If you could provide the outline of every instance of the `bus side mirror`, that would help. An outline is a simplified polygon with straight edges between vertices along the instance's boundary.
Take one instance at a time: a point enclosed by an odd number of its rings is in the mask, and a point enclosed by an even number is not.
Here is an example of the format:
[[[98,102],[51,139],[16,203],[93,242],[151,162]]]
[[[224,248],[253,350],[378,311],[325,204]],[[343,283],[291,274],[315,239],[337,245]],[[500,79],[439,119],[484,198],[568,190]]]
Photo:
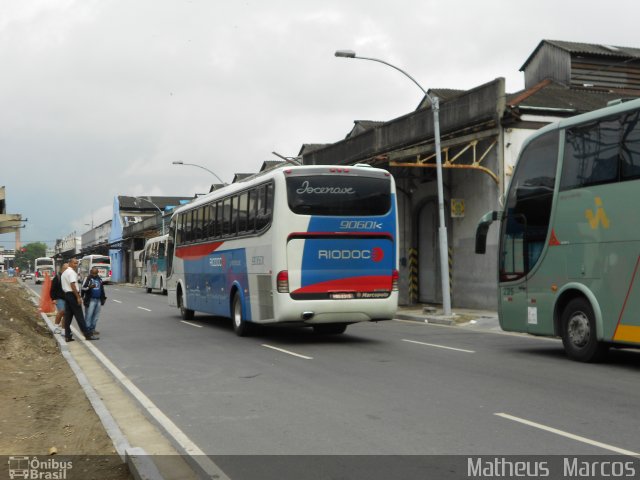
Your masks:
[[[484,254],[486,251],[486,241],[488,230],[491,224],[499,218],[499,211],[490,211],[483,216],[480,221],[477,228],[476,235],[475,254]]]

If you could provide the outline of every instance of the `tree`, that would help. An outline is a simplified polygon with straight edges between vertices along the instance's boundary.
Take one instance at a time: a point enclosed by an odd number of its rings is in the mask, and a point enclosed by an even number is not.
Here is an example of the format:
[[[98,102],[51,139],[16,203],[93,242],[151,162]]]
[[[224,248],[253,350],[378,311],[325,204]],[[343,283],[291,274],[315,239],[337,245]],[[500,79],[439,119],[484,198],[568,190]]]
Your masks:
[[[45,256],[47,247],[45,243],[39,242],[26,244],[18,251],[16,251],[15,256],[14,265],[22,271],[33,271],[34,261],[36,258]]]

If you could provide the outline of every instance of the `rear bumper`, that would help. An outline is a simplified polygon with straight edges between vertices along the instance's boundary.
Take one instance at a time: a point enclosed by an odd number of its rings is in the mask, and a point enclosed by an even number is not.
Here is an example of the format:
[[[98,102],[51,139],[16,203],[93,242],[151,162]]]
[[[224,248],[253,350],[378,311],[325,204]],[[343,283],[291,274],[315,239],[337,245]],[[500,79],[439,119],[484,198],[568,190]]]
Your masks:
[[[291,300],[288,294],[275,294],[274,303],[276,318],[265,320],[261,323],[300,322],[309,325],[327,323],[350,323],[385,320],[393,319],[397,311],[398,297],[398,292],[392,292],[388,298],[382,299],[358,299],[336,300]]]

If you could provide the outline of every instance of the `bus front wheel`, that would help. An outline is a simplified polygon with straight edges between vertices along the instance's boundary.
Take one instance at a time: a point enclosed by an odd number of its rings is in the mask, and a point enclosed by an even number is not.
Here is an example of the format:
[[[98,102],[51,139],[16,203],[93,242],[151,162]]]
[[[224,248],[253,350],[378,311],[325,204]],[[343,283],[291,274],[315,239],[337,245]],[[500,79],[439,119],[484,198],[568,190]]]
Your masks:
[[[595,317],[591,304],[584,298],[575,298],[568,303],[563,312],[562,317],[562,341],[566,352],[569,357],[574,360],[584,362],[597,362],[602,360],[606,354],[609,346],[597,340]]]
[[[179,306],[181,316],[183,320],[192,320],[194,317],[194,310],[189,309],[185,308],[181,291],[178,295],[178,308]]]
[[[235,294],[233,299],[232,308],[232,314],[233,328],[235,333],[241,337],[250,335],[251,326],[248,322],[244,320],[243,316],[242,305],[241,299],[239,294]]]

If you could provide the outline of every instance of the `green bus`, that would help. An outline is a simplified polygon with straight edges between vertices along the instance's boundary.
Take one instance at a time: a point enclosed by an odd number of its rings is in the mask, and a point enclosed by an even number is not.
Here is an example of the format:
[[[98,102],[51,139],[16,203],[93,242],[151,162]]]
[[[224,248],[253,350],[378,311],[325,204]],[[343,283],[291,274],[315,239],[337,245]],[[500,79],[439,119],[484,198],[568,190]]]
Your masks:
[[[575,360],[587,362],[601,361],[610,346],[640,346],[640,214],[640,98],[563,120],[540,129],[524,143],[504,200],[504,210],[488,212],[481,220],[476,231],[476,253],[485,253],[489,226],[494,221],[500,221],[498,243],[498,308],[501,328],[506,331],[525,332],[535,335],[561,337],[567,355]]]

